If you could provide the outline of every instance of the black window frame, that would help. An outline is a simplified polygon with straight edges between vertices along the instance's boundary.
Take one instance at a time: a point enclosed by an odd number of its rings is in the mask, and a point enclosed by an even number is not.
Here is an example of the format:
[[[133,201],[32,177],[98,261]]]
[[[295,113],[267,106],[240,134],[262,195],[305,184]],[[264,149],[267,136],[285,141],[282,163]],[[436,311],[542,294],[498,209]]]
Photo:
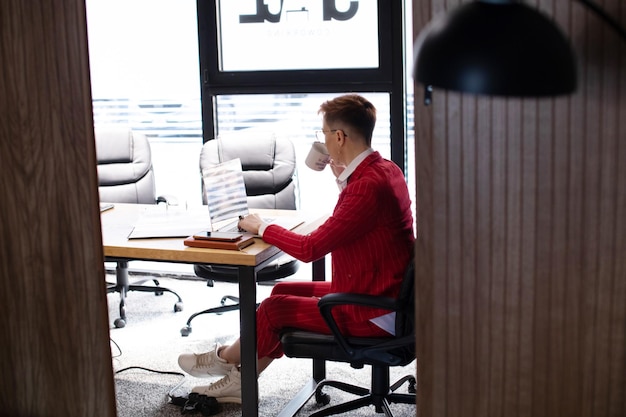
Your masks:
[[[406,106],[404,64],[404,5],[402,0],[377,0],[378,14],[379,68],[369,68],[314,70],[248,71],[219,71],[219,26],[216,0],[197,0],[198,35],[203,129],[203,142],[215,138],[218,133],[216,114],[215,97],[219,95],[252,94],[340,93],[347,92],[365,93],[369,92],[376,93],[387,92],[390,97],[391,158],[406,174],[405,145]]]

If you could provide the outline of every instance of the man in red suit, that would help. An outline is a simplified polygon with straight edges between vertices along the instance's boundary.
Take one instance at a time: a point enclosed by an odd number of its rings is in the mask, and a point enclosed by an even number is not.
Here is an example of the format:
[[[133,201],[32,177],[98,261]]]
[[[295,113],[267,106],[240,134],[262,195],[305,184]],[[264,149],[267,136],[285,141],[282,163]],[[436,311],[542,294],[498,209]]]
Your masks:
[[[406,268],[413,254],[414,239],[411,203],[404,175],[396,164],[384,158],[370,147],[376,119],[376,109],[369,101],[357,94],[347,94],[323,103],[318,112],[323,115],[322,133],[331,159],[331,168],[337,179],[340,194],[332,215],[317,229],[308,235],[297,234],[276,225],[266,225],[258,215],[250,215],[239,222],[240,227],[252,233],[259,233],[264,240],[303,262],[311,262],[330,253],[332,264],[332,280],[323,282],[290,282],[277,284],[269,297],[262,302],[257,311],[257,331],[258,373],[265,369],[273,359],[283,356],[279,335],[282,328],[289,327],[331,334],[317,307],[318,298],[332,292],[348,292],[396,297]],[[211,385],[194,387],[192,391],[215,398],[220,402],[241,402],[240,343],[238,339],[232,345],[224,346],[217,345],[212,351],[201,354],[181,354],[178,362],[182,369],[195,377],[225,376]],[[388,311],[347,305],[341,312],[340,324],[344,330],[355,336],[383,336],[393,332],[393,320]]]

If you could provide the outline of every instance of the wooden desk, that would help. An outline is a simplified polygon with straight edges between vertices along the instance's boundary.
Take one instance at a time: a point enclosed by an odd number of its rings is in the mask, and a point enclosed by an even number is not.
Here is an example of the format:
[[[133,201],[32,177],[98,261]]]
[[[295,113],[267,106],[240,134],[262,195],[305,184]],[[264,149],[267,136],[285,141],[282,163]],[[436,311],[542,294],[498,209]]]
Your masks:
[[[256,273],[268,263],[283,253],[279,249],[256,238],[254,244],[239,251],[193,248],[184,246],[182,238],[134,239],[130,241],[127,237],[144,210],[155,206],[130,204],[116,204],[114,209],[103,212],[101,216],[104,254],[105,258],[119,260],[138,260],[189,263],[201,263],[231,265],[239,268],[240,325],[242,389],[242,416],[258,416],[258,388],[256,372],[257,366],[256,337]],[[313,280],[325,280],[325,258],[313,262]],[[308,221],[294,230],[300,233],[307,233],[316,228],[324,221],[325,217],[318,217],[314,220]],[[255,210],[255,212],[271,215],[294,215],[294,211],[284,210]],[[206,207],[199,207],[192,210],[207,210]],[[312,217],[304,215],[308,219]]]

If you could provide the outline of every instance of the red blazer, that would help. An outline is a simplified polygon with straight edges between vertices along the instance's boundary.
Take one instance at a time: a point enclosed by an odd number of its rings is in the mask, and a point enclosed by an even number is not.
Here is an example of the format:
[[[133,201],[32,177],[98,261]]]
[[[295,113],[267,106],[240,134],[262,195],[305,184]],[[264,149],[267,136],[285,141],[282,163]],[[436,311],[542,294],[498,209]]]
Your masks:
[[[331,292],[345,292],[371,294],[396,297],[405,270],[413,254],[414,246],[413,219],[410,199],[404,175],[396,164],[381,157],[378,152],[374,152],[363,161],[349,178],[347,186],[340,194],[331,217],[316,230],[308,235],[300,235],[275,225],[268,226],[264,231],[263,240],[276,246],[293,257],[305,262],[311,262],[331,252],[332,268]],[[387,313],[379,310],[350,308],[345,311],[355,320],[369,319]]]

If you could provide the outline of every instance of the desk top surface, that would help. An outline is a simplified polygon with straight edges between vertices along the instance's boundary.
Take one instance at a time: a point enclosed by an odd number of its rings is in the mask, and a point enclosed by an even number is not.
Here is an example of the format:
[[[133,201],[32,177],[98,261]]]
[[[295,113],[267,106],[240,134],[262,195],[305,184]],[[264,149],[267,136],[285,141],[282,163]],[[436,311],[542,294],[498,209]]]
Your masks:
[[[105,257],[125,259],[190,263],[207,263],[252,266],[258,265],[279,252],[278,248],[266,243],[261,238],[255,238],[255,243],[241,250],[223,250],[187,247],[183,243],[184,238],[166,238],[128,239],[129,234],[140,217],[148,208],[154,209],[155,205],[126,204],[116,203],[114,208],[101,213],[101,217],[104,253]],[[318,227],[327,216],[314,215],[292,210],[250,210],[263,215],[280,216],[290,216],[299,215],[305,219],[305,223],[293,230],[302,234],[308,233]],[[197,211],[204,210],[209,215],[206,207],[201,206],[187,209],[191,215],[197,215]]]

